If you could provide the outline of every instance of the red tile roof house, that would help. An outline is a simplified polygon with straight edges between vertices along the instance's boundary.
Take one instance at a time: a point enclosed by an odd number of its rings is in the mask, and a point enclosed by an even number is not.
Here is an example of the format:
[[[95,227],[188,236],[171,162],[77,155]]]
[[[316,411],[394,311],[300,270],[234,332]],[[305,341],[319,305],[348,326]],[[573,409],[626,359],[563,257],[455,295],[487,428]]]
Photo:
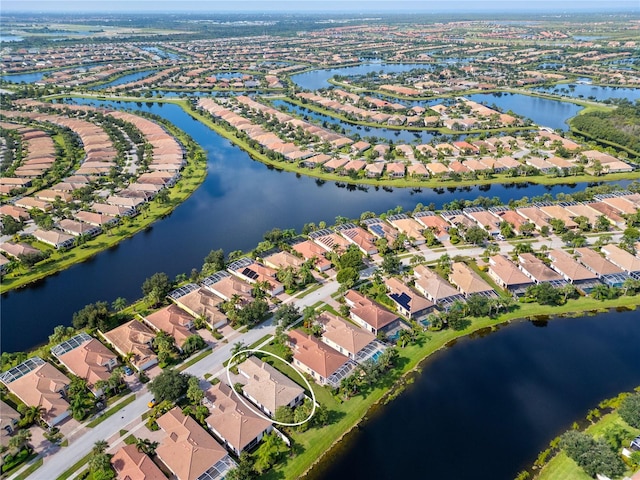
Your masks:
[[[181,309],[176,305],[172,304],[144,317],[143,320],[156,331],[162,330],[173,337],[179,350],[182,350],[182,347],[188,337],[195,334],[193,330],[193,317]]]
[[[409,241],[414,245],[421,245],[425,243],[425,239],[422,234],[423,229],[424,229],[422,225],[412,218],[405,214],[398,214],[387,217],[387,221],[395,228],[409,237]]]
[[[0,400],[0,445],[7,448],[11,437],[16,428],[21,416],[18,412],[5,403]]]
[[[315,259],[315,268],[321,272],[331,268],[331,262],[324,256],[326,251],[326,250],[310,240],[305,240],[305,241],[295,244],[292,248],[303,256],[306,260]]]
[[[489,267],[487,271],[488,275],[502,288],[507,289],[515,293],[520,293],[529,286],[535,283],[521,271],[518,266],[502,255],[496,255],[489,258]]]
[[[253,300],[252,293],[252,287],[249,283],[245,282],[225,271],[219,271],[209,276],[202,280],[202,285],[207,289],[224,300],[229,302],[236,294],[240,299],[240,306],[245,305]]]
[[[100,397],[103,391],[95,386],[100,380],[106,380],[110,377],[112,370],[119,364],[117,355],[112,352],[96,339],[90,336],[85,333],[81,333],[64,342],[60,343],[51,349],[51,353],[57,358],[59,362],[75,375],[87,381],[89,387],[96,397]]]
[[[341,379],[352,373],[356,366],[354,362],[350,361],[348,357],[340,353],[315,337],[306,334],[298,330],[292,330],[288,332],[288,342],[292,349],[294,354],[293,359],[293,365],[303,372],[309,374],[315,381],[321,385],[328,385],[336,389],[340,384]]]
[[[242,451],[249,450],[256,446],[264,436],[272,431],[273,427],[271,422],[259,416],[250,408],[245,405],[238,398],[237,393],[232,391],[232,388],[221,382],[206,390],[203,402],[212,414],[206,419],[207,426],[223,444],[235,454],[239,456]]]
[[[45,412],[42,418],[51,428],[69,417],[69,405],[65,398],[66,392],[71,380],[39,357],[32,357],[21,364],[1,374],[0,381],[27,406],[39,406],[44,408]]]
[[[316,244],[328,252],[335,251],[342,254],[348,247],[350,243],[348,240],[329,229],[322,229],[310,233],[309,236]]]
[[[110,462],[116,473],[117,480],[166,480],[166,477],[160,469],[149,456],[139,451],[134,443],[121,447],[111,458]]]
[[[171,292],[168,296],[177,306],[195,318],[202,315],[213,329],[222,327],[228,323],[228,318],[220,311],[218,307],[224,300],[209,290],[194,284],[188,284]]]
[[[157,364],[158,360],[156,354],[152,351],[151,346],[156,334],[148,326],[137,320],[133,320],[106,333],[100,333],[103,338],[123,357],[127,357],[129,353],[132,353],[131,364],[139,371],[145,370]]]
[[[429,230],[433,232],[437,240],[441,242],[449,241],[450,237],[448,231],[451,225],[441,217],[433,212],[429,211],[425,211],[423,212],[419,212],[414,215],[415,220]]]
[[[375,236],[358,226],[352,223],[347,223],[336,226],[336,231],[351,243],[355,245],[366,255],[372,255],[377,254],[378,250],[375,244]]]
[[[460,293],[444,279],[424,265],[417,265],[414,269],[414,276],[416,277],[415,284],[416,289],[428,299],[437,304],[442,304],[447,305],[452,303],[456,300],[463,300],[464,296]]]
[[[323,332],[320,340],[342,354],[359,363],[375,357],[376,353],[384,351],[387,347],[379,342],[374,335],[370,332],[327,312],[323,312],[318,318],[318,322],[323,326]]]
[[[640,274],[640,258],[635,256],[615,245],[605,245],[601,250],[606,256],[607,260],[619,267],[629,274]]]
[[[418,320],[423,319],[426,315],[434,310],[435,305],[430,301],[418,294],[418,293],[395,277],[385,279],[385,283],[387,287],[389,297],[394,303],[398,311],[407,318]]]
[[[248,258],[243,258],[230,264],[227,269],[232,274],[252,284],[258,282],[267,282],[269,285],[269,293],[273,296],[280,294],[284,291],[284,286],[276,278],[277,271]]]
[[[563,250],[559,249],[555,249],[548,252],[548,256],[552,261],[551,267],[563,276],[566,281],[575,285],[584,285],[597,283],[597,275],[589,270],[573,258],[570,254]]]
[[[57,224],[61,230],[74,236],[86,235],[89,236],[95,236],[101,233],[101,228],[84,222],[67,219],[63,219]]]
[[[496,296],[495,292],[491,286],[486,282],[474,271],[467,265],[462,262],[454,262],[451,267],[450,281],[467,297],[473,294],[477,294],[491,296]]]
[[[29,254],[37,254],[41,253],[39,250],[25,243],[20,243],[7,242],[0,244],[0,251],[18,259],[20,255]]]
[[[384,308],[376,302],[369,299],[355,290],[349,290],[344,297],[347,304],[350,308],[350,318],[362,327],[376,335],[380,332],[387,333],[398,328],[402,322],[398,316],[390,311]]]
[[[225,449],[201,426],[192,418],[183,414],[178,406],[157,419],[157,424],[167,434],[156,451],[157,456],[162,462],[173,474],[177,480],[214,480],[223,479],[228,471],[236,466]]]
[[[289,266],[297,269],[301,267],[304,262],[304,260],[286,251],[280,251],[263,258],[263,261],[266,266],[277,269],[289,267]]]
[[[565,283],[562,276],[549,267],[541,260],[531,253],[523,253],[518,256],[519,264],[519,268],[529,277],[533,279],[536,283],[555,282],[560,282]]]
[[[237,366],[239,374],[244,376],[247,380],[242,389],[244,396],[248,398],[268,416],[273,417],[278,408],[283,406],[296,407],[304,401],[305,395],[304,389],[292,380],[270,365],[252,356]]]
[[[624,273],[622,269],[605,258],[597,252],[587,247],[580,248],[576,248],[575,252],[578,256],[578,260],[588,269],[600,277],[607,275],[615,275]]]
[[[57,249],[70,248],[75,244],[75,237],[56,230],[44,230],[38,229],[33,232],[33,236],[38,240],[42,242],[53,246]]]

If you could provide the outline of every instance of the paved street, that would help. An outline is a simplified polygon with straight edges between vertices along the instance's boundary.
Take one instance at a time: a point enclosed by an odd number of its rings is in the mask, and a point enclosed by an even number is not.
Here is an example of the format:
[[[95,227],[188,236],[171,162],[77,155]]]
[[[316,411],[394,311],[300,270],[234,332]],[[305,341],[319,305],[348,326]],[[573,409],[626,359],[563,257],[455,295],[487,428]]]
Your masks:
[[[121,439],[119,433],[121,429],[129,430],[126,435],[145,427],[140,416],[148,410],[148,403],[152,396],[144,386],[136,394],[136,400],[122,409],[113,416],[92,429],[86,428],[84,434],[71,436],[68,447],[54,449],[44,452],[44,464],[29,477],[33,479],[55,479],[81,458],[88,454],[96,441],[107,439],[116,439],[110,443],[116,450]],[[266,335],[272,334],[275,329],[271,320],[268,321],[246,332],[233,337],[228,343],[218,342],[212,353],[185,370],[185,372],[201,378],[208,373],[214,375],[222,371],[224,361],[230,357],[234,343],[240,341],[249,346]],[[319,288],[301,299],[291,298],[286,302],[294,302],[301,310],[320,301],[330,301],[330,295],[337,291],[339,286],[335,280],[329,279]],[[459,255],[477,258],[485,251],[484,247],[475,247],[460,249],[449,245],[444,252],[440,247],[437,252],[424,247],[421,252],[428,262],[433,262],[445,253],[451,256]],[[545,244],[549,249],[560,248],[565,244],[557,237],[548,237],[533,242],[536,249]],[[514,246],[504,241],[499,243],[500,251],[507,254]],[[619,234],[613,236],[614,242],[621,238]],[[411,257],[406,257],[404,263],[409,263]],[[17,473],[8,478],[14,478]]]

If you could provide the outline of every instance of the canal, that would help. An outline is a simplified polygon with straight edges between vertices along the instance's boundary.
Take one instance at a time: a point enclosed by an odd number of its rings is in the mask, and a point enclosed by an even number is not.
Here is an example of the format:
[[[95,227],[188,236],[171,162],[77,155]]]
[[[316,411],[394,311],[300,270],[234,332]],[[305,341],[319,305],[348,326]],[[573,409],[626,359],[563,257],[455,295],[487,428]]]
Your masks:
[[[640,385],[640,361],[637,354],[640,341],[640,319],[636,310],[538,322],[516,322],[484,337],[466,338],[441,351],[426,362],[422,371],[400,396],[387,405],[378,409],[316,468],[310,479],[417,479],[472,478],[480,480],[510,480],[534,461],[538,453],[548,447],[550,440],[570,428],[573,421],[581,419],[602,400]]]
[[[251,159],[248,155],[188,115],[177,105],[130,102],[113,103],[77,99],[78,103],[88,103],[115,108],[130,108],[160,115],[191,135],[208,153],[208,175],[203,185],[168,217],[155,223],[152,227],[83,263],[72,267],[33,285],[4,295],[2,299],[2,328],[1,347],[3,351],[17,351],[27,349],[45,341],[56,325],[69,325],[73,314],[87,304],[99,301],[111,302],[120,296],[132,301],[142,296],[140,285],[152,274],[161,271],[173,276],[201,267],[203,259],[210,250],[221,248],[227,251],[253,249],[265,233],[275,227],[300,231],[305,223],[324,221],[332,225],[336,216],[357,217],[364,211],[381,213],[398,206],[412,210],[417,203],[434,204],[438,208],[454,199],[474,199],[479,196],[498,197],[504,202],[522,197],[583,190],[587,184],[549,186],[517,184],[431,190],[360,188],[327,182],[276,170]],[[23,335],[26,324],[30,335]]]

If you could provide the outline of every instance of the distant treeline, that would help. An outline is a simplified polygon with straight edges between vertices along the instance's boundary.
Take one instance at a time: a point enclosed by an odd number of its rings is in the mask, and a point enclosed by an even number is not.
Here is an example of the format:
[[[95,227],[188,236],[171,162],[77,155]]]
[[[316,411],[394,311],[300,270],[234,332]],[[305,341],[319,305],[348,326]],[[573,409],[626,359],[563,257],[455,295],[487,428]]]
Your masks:
[[[618,109],[610,111],[596,111],[576,116],[571,122],[571,127],[594,139],[614,143],[631,150],[635,151],[638,156],[640,156],[640,103],[633,104],[627,100],[619,101]]]

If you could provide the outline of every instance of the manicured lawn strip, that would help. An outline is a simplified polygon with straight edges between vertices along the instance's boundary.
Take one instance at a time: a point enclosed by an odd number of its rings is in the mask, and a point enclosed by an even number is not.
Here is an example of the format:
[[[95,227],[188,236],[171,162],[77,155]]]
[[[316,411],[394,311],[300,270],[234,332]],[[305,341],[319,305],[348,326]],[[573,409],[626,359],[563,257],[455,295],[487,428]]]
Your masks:
[[[191,156],[187,165],[183,170],[181,179],[173,188],[169,189],[170,201],[166,204],[160,204],[154,201],[148,203],[149,207],[142,213],[131,219],[124,219],[120,225],[114,227],[110,232],[101,234],[82,245],[64,252],[54,251],[49,258],[33,268],[28,272],[15,277],[8,274],[3,277],[0,287],[0,294],[40,279],[88,259],[100,252],[116,245],[122,241],[147,228],[157,220],[165,217],[192,194],[205,179],[207,171],[206,161],[196,162]],[[197,149],[192,156],[204,151],[197,145]],[[186,144],[184,140],[185,136],[175,135]]]
[[[40,458],[37,460],[26,469],[14,478],[16,479],[14,480],[23,480],[30,476],[36,470],[43,465],[43,458]]]
[[[103,422],[105,420],[135,400],[135,395],[133,394],[114,407],[110,409],[102,415],[94,420],[87,424],[87,427],[92,428]]]
[[[3,467],[2,472],[2,478],[4,478],[23,466],[38,455],[34,452],[29,452],[24,446],[23,449],[12,459],[10,463],[6,463]],[[11,466],[9,469],[9,464]]]
[[[465,336],[478,330],[511,320],[542,315],[556,315],[584,311],[613,308],[623,306],[634,306],[640,304],[640,296],[622,298],[603,302],[587,298],[571,300],[565,305],[558,307],[541,306],[536,304],[518,304],[519,308],[500,316],[497,320],[486,318],[474,319],[469,327],[461,332],[447,329],[440,332],[427,332],[427,338],[419,344],[413,344],[399,350],[399,369],[395,369],[382,380],[382,384],[368,393],[366,397],[359,395],[340,404],[325,388],[311,384],[318,396],[318,400],[339,417],[338,421],[321,429],[313,428],[303,433],[293,433],[292,440],[303,447],[304,451],[295,457],[287,459],[285,463],[276,466],[274,470],[264,475],[264,479],[289,478],[298,478],[329,450],[334,443],[359,422],[373,404],[380,400],[400,377],[415,368],[420,361],[442,348],[449,342],[457,338]],[[280,368],[281,362],[277,362],[277,368]],[[289,377],[295,380],[299,375]]]
[[[538,475],[537,480],[587,480],[592,479],[577,464],[562,451],[561,451],[545,465]],[[602,435],[606,430],[614,425],[619,425],[630,431],[636,436],[640,434],[640,429],[635,429],[622,420],[617,412],[613,412],[604,416],[595,423],[587,428],[585,432],[597,437]],[[633,472],[627,468],[626,475],[630,477]]]
[[[323,285],[319,283],[312,286],[305,290],[301,293],[297,295],[294,295],[295,298],[300,299],[305,297],[311,293],[319,289],[323,286]]]
[[[81,469],[89,460],[92,454],[91,452],[90,452],[79,460],[68,469],[55,480],[66,480],[73,474],[77,471]]]
[[[272,335],[271,334],[267,334],[256,341],[247,347],[248,349],[256,348],[260,345],[266,341],[270,340],[272,337]]]
[[[211,347],[207,347],[202,351],[198,355],[194,356],[187,361],[178,366],[177,369],[179,371],[183,371],[212,353],[213,351]]]

